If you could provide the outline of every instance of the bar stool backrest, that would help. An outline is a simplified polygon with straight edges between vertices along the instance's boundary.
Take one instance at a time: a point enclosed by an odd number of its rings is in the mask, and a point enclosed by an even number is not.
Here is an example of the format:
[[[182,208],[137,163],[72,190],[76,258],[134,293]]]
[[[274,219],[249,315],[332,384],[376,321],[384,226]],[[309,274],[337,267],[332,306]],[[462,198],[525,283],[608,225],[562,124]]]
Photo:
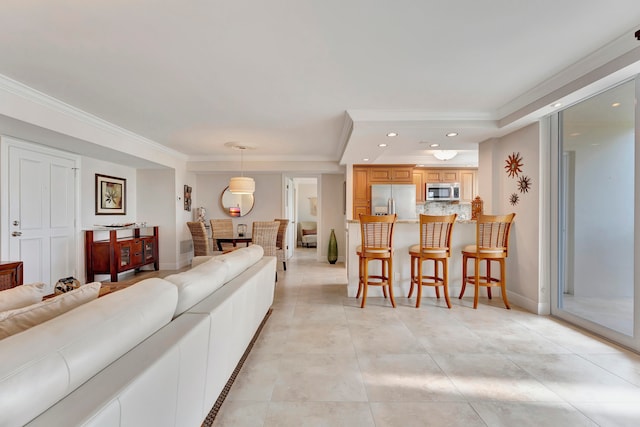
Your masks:
[[[515,216],[515,212],[507,215],[478,215],[476,231],[476,247],[478,253],[504,253],[505,258],[508,254],[509,235],[512,222]]]
[[[391,253],[393,238],[393,231],[397,216],[396,214],[388,215],[366,215],[360,214],[361,237],[362,245],[362,251],[366,253],[374,253],[386,252]]]
[[[426,254],[430,252],[446,250],[447,256],[450,256],[450,243],[452,230],[458,214],[439,216],[420,214],[420,247],[421,253]]]

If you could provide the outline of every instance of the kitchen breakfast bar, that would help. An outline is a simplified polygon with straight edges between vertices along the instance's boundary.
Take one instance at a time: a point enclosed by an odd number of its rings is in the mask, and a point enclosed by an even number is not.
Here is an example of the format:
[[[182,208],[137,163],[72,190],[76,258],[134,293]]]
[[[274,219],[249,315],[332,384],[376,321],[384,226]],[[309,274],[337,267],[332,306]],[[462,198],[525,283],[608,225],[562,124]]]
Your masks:
[[[396,298],[407,296],[410,288],[410,264],[409,247],[419,243],[419,220],[398,220],[394,226],[393,237],[393,291]],[[457,298],[461,289],[462,273],[462,258],[461,251],[465,245],[475,244],[476,234],[476,220],[457,220],[454,226],[451,238],[451,256],[449,262],[449,281],[450,297]],[[360,223],[356,220],[346,220],[347,253],[348,297],[355,297],[358,289],[358,257],[355,250],[361,243]],[[376,286],[369,286],[368,297],[382,297],[382,288]],[[373,261],[370,265],[370,271],[380,273],[380,263]],[[435,292],[431,289],[425,289],[422,297],[435,297]],[[425,263],[425,272],[433,272],[432,263]],[[473,287],[467,287],[466,294],[473,295]],[[443,306],[446,307],[443,297],[441,298]],[[468,266],[472,272],[472,263]],[[495,294],[500,295],[497,289]]]

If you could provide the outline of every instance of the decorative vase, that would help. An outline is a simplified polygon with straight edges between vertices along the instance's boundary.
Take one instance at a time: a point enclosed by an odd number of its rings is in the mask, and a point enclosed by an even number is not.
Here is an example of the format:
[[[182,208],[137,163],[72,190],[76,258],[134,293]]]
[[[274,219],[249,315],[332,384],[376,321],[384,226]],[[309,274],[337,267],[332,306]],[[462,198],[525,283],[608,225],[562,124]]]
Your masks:
[[[331,229],[331,230],[328,247],[328,253],[327,257],[330,264],[335,264],[338,258],[338,249],[337,242],[335,234],[334,229]]]

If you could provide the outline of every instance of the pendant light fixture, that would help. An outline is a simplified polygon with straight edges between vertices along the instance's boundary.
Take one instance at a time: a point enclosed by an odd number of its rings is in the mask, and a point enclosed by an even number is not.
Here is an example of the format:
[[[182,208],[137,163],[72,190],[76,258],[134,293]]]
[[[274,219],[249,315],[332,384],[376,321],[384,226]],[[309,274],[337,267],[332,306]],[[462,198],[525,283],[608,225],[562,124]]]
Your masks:
[[[243,172],[243,152],[248,149],[252,149],[253,147],[248,146],[233,142],[231,142],[225,144],[225,145],[237,150],[240,150],[240,176],[234,177],[231,178],[229,184],[229,191],[233,194],[253,194],[255,190],[255,182],[253,178],[249,177],[244,177]]]

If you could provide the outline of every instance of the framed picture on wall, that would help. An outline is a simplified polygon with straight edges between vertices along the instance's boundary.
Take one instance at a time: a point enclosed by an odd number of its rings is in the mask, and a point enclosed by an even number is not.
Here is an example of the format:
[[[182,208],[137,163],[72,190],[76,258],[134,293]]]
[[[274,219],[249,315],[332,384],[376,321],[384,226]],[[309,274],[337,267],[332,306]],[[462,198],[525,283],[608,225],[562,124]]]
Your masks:
[[[191,206],[192,200],[191,195],[192,191],[192,187],[188,186],[189,185],[184,185],[184,210],[187,211],[191,211]]]
[[[95,174],[96,208],[95,215],[126,215],[126,179],[103,175]]]

